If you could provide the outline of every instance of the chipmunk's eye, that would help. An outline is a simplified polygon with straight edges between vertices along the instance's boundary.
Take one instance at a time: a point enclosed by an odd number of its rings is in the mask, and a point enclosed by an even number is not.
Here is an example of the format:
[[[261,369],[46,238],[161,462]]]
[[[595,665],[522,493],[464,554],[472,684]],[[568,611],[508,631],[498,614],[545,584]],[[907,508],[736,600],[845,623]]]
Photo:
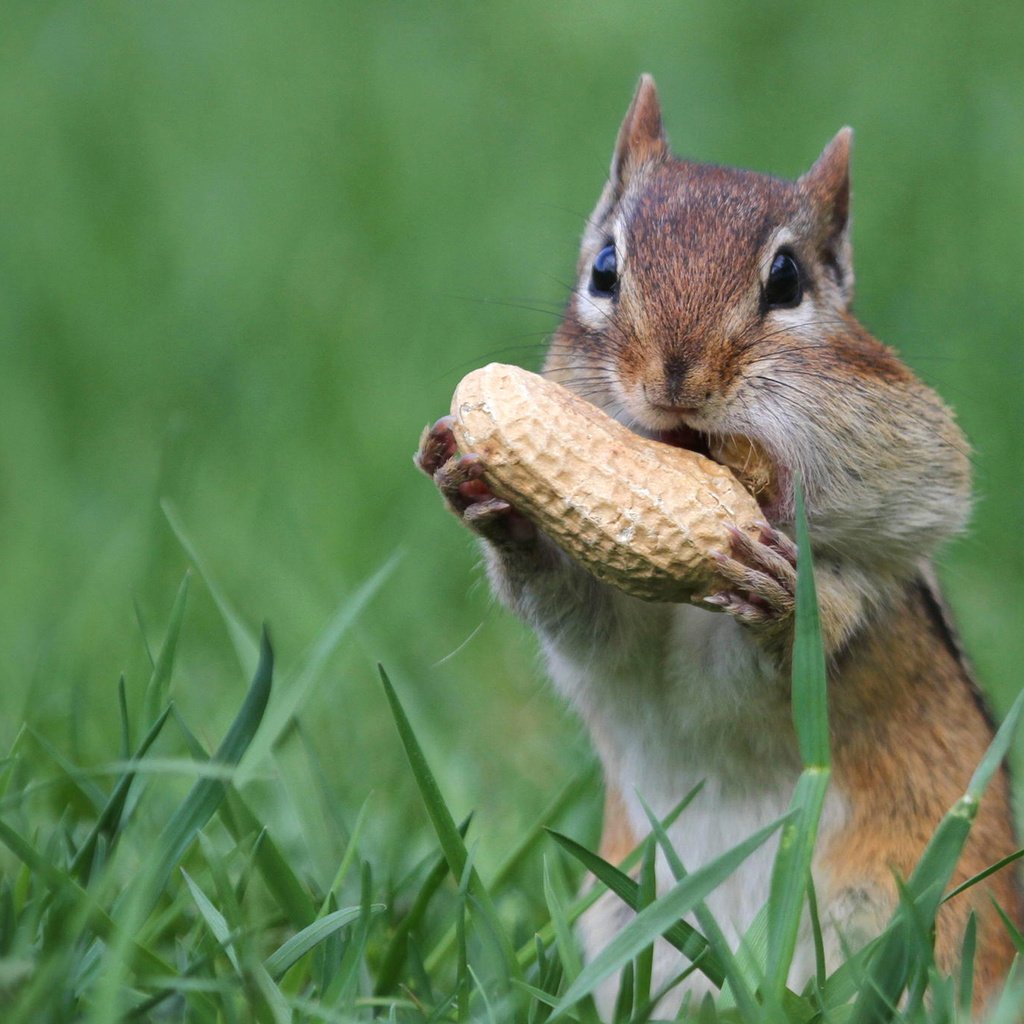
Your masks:
[[[614,294],[618,285],[617,258],[614,244],[608,244],[602,248],[596,257],[592,266],[590,285],[590,292],[595,295],[601,295],[605,296]]]
[[[785,250],[780,250],[774,257],[763,292],[763,303],[768,308],[790,308],[799,304],[802,298],[802,275],[800,267],[793,255]]]

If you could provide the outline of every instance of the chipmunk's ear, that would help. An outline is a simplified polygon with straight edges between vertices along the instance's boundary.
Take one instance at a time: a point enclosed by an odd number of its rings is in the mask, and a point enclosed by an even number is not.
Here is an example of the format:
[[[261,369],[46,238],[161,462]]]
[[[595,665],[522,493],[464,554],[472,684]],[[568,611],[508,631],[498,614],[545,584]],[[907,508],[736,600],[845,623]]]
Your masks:
[[[823,260],[836,277],[837,282],[848,300],[852,297],[853,274],[850,238],[850,157],[853,135],[852,128],[844,127],[834,137],[811,168],[798,181],[808,199],[817,221]]]
[[[660,157],[667,152],[668,144],[663,128],[660,105],[654,81],[650,74],[643,74],[640,78],[635,94],[620,128],[611,165],[610,178],[616,192],[620,192],[627,182],[632,171],[643,162]]]

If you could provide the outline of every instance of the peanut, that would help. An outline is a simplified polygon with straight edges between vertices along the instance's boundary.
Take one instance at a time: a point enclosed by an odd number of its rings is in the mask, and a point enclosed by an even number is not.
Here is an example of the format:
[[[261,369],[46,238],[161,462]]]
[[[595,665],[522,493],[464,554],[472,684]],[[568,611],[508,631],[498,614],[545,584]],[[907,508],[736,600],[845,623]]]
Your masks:
[[[538,525],[569,555],[598,578],[640,598],[657,601],[679,601],[723,587],[711,554],[730,548],[729,523],[754,536],[763,517],[757,503],[727,468],[694,452],[641,437],[562,386],[514,366],[493,363],[468,374],[457,387],[452,404],[455,437],[461,451],[477,453],[485,464],[484,480],[494,492]]]

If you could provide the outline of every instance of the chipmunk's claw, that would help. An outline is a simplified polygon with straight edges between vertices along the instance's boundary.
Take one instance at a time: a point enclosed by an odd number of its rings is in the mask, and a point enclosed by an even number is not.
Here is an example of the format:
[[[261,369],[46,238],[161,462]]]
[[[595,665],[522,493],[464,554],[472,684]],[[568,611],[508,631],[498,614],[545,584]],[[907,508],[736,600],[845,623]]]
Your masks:
[[[413,458],[415,465],[429,476],[433,477],[445,462],[455,455],[457,447],[452,431],[453,417],[448,415],[425,427],[421,435],[418,449]]]
[[[764,607],[744,599],[736,593],[723,591],[718,593],[706,596],[700,599],[702,603],[728,613],[739,621],[749,626],[759,626],[774,620],[773,613]]]
[[[728,589],[698,598],[697,602],[725,612],[751,628],[777,627],[788,622],[795,610],[796,568],[796,548],[790,539],[766,523],[761,523],[754,537],[733,526],[729,527],[730,549],[711,554],[719,574],[729,585]]]

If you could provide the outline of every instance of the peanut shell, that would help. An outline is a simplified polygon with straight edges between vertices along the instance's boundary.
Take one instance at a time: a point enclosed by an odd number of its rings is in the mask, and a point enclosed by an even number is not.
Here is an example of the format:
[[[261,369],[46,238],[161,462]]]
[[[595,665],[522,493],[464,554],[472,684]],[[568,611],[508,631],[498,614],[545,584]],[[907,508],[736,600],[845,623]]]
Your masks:
[[[717,575],[711,552],[729,550],[729,523],[754,536],[763,515],[755,500],[728,469],[694,452],[641,437],[564,387],[515,366],[494,363],[469,373],[457,387],[452,403],[453,429],[460,451],[479,454],[485,467],[484,479],[491,489],[534,522],[568,554],[598,578],[642,599],[676,602],[726,587]]]

